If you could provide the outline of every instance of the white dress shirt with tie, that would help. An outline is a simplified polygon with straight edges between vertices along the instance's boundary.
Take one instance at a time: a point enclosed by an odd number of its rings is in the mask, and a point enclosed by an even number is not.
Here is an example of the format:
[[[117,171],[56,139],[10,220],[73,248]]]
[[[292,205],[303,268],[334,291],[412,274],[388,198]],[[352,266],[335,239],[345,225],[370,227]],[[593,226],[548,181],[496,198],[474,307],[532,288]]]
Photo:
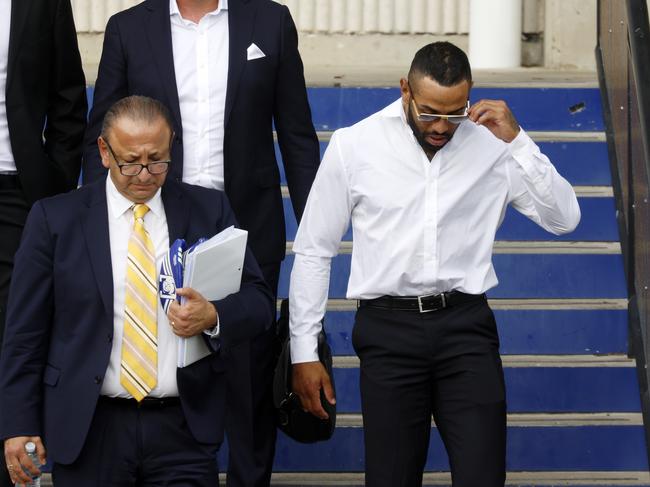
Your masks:
[[[456,290],[471,294],[481,294],[498,284],[492,261],[492,251],[496,232],[503,219],[508,204],[550,232],[558,234],[572,231],[580,220],[580,210],[573,189],[522,129],[509,145],[495,137],[489,130],[468,120],[461,123],[450,141],[429,160],[408,126],[401,99],[353,126],[337,130],[332,137],[311,190],[293,247],[295,257],[290,286],[290,313],[292,362],[317,361],[317,337],[327,304],[331,258],[335,256],[351,219],[354,239],[347,299],[370,299],[382,296],[417,296]]]
[[[125,316],[125,296],[128,244],[134,225],[134,218],[132,208],[134,204],[119,192],[108,174],[106,184],[110,245],[113,281],[113,306],[114,314],[113,327],[114,331],[110,359],[100,393],[105,396],[127,398],[132,396],[121,386],[120,380],[122,341]],[[158,355],[157,386],[149,392],[149,397],[158,397],[179,396],[176,378],[177,366],[177,340],[158,299],[157,314],[157,339]],[[144,217],[144,226],[152,241],[156,256],[156,269],[158,274],[163,257],[169,251],[169,236],[166,216],[159,189],[149,202],[145,202],[150,209]]]

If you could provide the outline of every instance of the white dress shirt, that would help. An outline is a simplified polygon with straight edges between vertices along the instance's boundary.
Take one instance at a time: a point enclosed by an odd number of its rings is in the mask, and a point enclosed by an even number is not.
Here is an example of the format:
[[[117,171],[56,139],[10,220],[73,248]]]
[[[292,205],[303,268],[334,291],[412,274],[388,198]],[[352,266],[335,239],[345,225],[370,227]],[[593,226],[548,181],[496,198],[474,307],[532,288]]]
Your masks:
[[[7,117],[6,104],[6,90],[9,47],[11,0],[0,0],[0,104],[0,173],[15,172],[16,167],[10,142]]]
[[[106,188],[113,281],[113,291],[114,329],[110,359],[101,390],[102,395],[127,398],[132,396],[120,385],[120,369],[124,320],[125,292],[128,244],[133,229],[134,219],[132,208],[135,204],[120,194],[108,174]],[[158,346],[157,385],[147,396],[154,397],[179,396],[176,379],[177,365],[177,342],[159,300],[158,302],[157,317]],[[144,226],[152,241],[156,256],[156,268],[158,273],[163,258],[169,249],[169,237],[166,216],[159,189],[151,200],[146,203],[149,209],[144,218]]]
[[[224,190],[224,159],[223,154],[225,105],[228,73],[229,51],[228,0],[220,0],[216,10],[205,15],[197,24],[182,17],[175,0],[170,0],[171,28],[174,66],[183,130],[183,182],[221,190]]]
[[[480,295],[498,283],[492,263],[492,250],[496,232],[502,222],[508,203],[551,233],[559,234],[572,231],[580,220],[580,210],[573,189],[522,129],[509,145],[495,137],[489,130],[468,120],[460,124],[450,141],[429,161],[407,124],[402,102],[398,101],[351,127],[334,132],[312,187],[293,247],[295,258],[290,284],[291,350],[293,363],[317,361],[317,336],[327,303],[331,257],[336,255],[351,218],[354,239],[347,299],[370,299],[382,296],[416,296],[455,290]]]

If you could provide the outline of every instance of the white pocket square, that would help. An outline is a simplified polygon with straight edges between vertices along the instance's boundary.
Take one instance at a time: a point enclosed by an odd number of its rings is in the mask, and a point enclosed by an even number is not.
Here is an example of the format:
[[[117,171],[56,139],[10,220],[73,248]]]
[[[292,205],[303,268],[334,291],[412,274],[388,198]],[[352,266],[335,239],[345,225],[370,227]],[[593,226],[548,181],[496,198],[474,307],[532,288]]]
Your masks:
[[[254,43],[252,43],[247,49],[247,60],[249,61],[265,57],[265,55],[261,49]]]

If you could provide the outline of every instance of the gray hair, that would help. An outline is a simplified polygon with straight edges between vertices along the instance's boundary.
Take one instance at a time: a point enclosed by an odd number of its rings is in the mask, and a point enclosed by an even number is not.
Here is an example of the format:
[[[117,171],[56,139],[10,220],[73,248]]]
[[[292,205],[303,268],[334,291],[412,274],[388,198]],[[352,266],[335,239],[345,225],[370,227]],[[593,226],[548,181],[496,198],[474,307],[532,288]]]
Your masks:
[[[137,95],[133,95],[121,99],[116,102],[109,108],[104,117],[100,135],[104,140],[108,140],[107,136],[117,120],[125,117],[129,119],[147,124],[152,123],[162,118],[164,120],[170,131],[173,135],[173,123],[169,111],[165,105],[159,101],[149,97]]]

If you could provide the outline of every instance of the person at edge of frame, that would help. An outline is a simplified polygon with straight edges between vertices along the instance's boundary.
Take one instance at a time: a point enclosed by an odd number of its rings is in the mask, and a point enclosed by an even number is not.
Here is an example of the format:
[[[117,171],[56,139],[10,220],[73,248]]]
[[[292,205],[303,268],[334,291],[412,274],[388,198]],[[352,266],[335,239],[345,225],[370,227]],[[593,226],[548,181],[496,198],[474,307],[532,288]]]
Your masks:
[[[85,80],[70,0],[0,0],[0,338],[0,346],[6,319],[7,302],[14,260],[28,213],[34,202],[42,198],[74,189],[78,184],[81,161],[82,140],[86,126],[87,105]],[[13,486],[3,460],[0,467],[0,487]]]

